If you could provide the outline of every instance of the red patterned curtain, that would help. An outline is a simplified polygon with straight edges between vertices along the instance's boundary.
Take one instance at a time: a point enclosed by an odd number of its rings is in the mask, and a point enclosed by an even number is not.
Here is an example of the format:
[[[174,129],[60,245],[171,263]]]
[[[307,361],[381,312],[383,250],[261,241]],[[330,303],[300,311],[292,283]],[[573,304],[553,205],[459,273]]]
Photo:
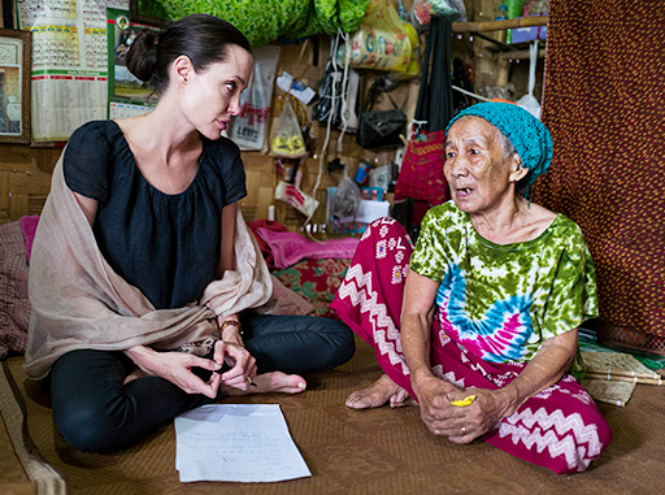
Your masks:
[[[550,171],[536,183],[533,189],[535,202],[567,215],[581,226],[595,262],[597,272],[600,308],[599,337],[631,347],[650,348],[665,354],[665,1],[591,0],[552,0],[548,32],[547,78],[543,106],[543,119],[554,139],[554,157]]]

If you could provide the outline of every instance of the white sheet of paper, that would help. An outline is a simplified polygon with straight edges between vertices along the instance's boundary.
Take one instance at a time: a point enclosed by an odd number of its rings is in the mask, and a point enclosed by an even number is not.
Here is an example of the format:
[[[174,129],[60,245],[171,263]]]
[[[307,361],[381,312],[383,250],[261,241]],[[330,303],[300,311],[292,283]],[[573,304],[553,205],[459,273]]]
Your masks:
[[[388,216],[390,212],[390,204],[388,201],[360,200],[355,219],[359,222],[371,223],[374,220]]]
[[[311,473],[290,435],[288,427],[279,405],[258,405],[214,404],[200,407],[175,418],[176,444],[176,468],[179,472],[180,482],[207,481],[262,482],[270,482],[309,477]]]

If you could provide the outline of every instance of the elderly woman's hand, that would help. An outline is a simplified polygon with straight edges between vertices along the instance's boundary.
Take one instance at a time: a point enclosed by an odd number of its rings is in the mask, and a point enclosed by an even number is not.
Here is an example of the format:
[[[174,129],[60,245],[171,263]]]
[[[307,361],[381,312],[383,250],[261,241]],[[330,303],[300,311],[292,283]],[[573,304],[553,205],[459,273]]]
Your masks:
[[[504,390],[494,390],[472,388],[463,391],[459,390],[448,395],[446,404],[438,418],[433,420],[428,426],[434,434],[447,436],[451,442],[463,444],[469,443],[492,429],[498,420],[505,416],[507,408],[507,398]],[[476,396],[469,405],[453,405],[452,402],[457,401],[463,402],[470,396]]]
[[[441,421],[449,418],[452,411],[450,411],[451,406],[449,397],[453,394],[459,392],[459,389],[449,382],[430,374],[423,374],[412,381],[413,388],[420,405],[421,418],[430,431],[439,435],[437,426]]]

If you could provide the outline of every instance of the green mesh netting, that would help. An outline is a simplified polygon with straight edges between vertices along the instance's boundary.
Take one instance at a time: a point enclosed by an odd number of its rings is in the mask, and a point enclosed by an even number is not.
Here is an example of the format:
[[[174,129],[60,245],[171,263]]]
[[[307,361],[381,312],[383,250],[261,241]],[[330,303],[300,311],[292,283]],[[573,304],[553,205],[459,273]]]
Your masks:
[[[235,25],[246,35],[253,47],[260,47],[282,37],[294,40],[305,36],[322,33],[334,35],[339,27],[346,33],[357,29],[367,9],[369,0],[156,0],[152,2],[143,2],[147,9],[143,14],[164,17],[175,20],[194,13],[208,13],[224,19]]]

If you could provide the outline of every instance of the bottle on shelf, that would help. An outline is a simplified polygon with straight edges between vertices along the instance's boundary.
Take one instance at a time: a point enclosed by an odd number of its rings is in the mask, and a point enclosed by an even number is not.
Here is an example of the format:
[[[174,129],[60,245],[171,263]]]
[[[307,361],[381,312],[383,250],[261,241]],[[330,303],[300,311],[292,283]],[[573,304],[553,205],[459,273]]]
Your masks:
[[[507,15],[508,19],[511,19],[522,16],[522,10],[523,6],[522,4],[522,0],[504,0],[507,7]],[[506,32],[506,43],[512,43],[512,29],[508,29]]]
[[[507,7],[505,4],[501,4],[499,8],[499,16],[495,17],[495,21],[501,21],[507,19]],[[502,43],[506,43],[506,29],[496,30],[494,36],[496,40]]]

